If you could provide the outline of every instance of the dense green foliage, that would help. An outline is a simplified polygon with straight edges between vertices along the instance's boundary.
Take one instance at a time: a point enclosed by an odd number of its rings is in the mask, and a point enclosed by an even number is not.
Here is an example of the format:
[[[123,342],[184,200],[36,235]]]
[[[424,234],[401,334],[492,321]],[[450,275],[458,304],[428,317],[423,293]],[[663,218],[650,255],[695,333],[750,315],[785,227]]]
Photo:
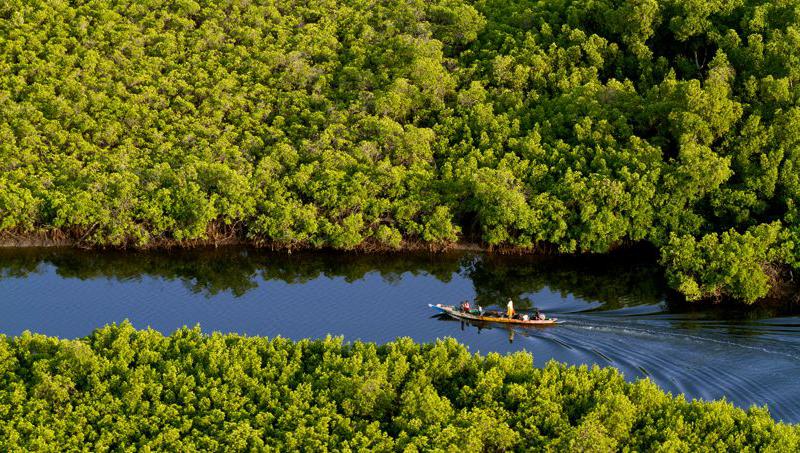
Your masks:
[[[745,411],[724,402],[692,402],[666,395],[648,380],[628,384],[613,368],[574,368],[550,362],[545,368],[534,368],[530,354],[476,356],[451,339],[423,346],[404,338],[382,346],[366,343],[342,344],[341,340],[299,341],[216,334],[204,337],[198,329],[184,329],[166,337],[154,331],[137,331],[127,324],[102,328],[82,340],[61,340],[27,333],[11,340],[0,336],[0,450],[258,450],[269,449],[319,451],[456,449],[467,451],[525,449],[564,451],[795,451],[800,447],[800,427],[775,423],[764,408]]]
[[[669,279],[692,299],[726,293],[750,302],[768,293],[772,265],[800,267],[800,206],[800,0],[546,0],[447,0],[387,2],[356,0],[47,1],[9,0],[0,5],[0,231],[15,235],[57,231],[89,244],[146,244],[161,240],[182,241],[234,234],[290,247],[401,247],[404,241],[441,245],[464,239],[524,248],[553,243],[562,252],[605,252],[629,241],[647,241],[662,249]]]

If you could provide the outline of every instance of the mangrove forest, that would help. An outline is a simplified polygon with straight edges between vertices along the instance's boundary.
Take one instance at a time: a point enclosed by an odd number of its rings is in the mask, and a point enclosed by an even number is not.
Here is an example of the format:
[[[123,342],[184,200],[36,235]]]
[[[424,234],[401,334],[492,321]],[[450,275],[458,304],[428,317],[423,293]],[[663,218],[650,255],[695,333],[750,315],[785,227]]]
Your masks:
[[[102,327],[84,339],[64,340],[27,333],[12,339],[0,338],[0,450],[9,451],[91,450],[96,451],[574,451],[594,452],[617,451],[797,451],[800,446],[800,427],[775,422],[766,409],[754,407],[745,411],[725,402],[698,402],[665,394],[647,379],[628,384],[614,368],[567,367],[551,361],[542,368],[534,368],[530,353],[475,355],[451,339],[421,346],[406,338],[378,346],[372,343],[344,343],[338,338],[295,342],[285,339],[201,333],[199,329],[181,329],[168,336],[126,324]]]
[[[463,242],[520,251],[551,250],[561,253],[601,253],[635,244],[650,244],[657,250],[670,285],[690,299],[728,296],[751,303],[768,295],[777,282],[791,280],[800,263],[800,3],[796,0],[429,0],[378,2],[371,0],[92,0],[70,1],[6,0],[0,6],[0,227],[5,242],[21,238],[60,238],[85,246],[143,247],[230,239],[285,248],[392,249],[415,247],[444,248]]]

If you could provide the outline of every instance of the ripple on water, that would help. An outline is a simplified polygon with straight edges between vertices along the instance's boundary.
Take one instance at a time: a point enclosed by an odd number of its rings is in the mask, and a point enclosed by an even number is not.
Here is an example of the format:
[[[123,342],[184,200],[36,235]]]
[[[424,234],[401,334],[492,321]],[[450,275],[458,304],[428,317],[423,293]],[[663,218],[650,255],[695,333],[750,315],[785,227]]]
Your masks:
[[[793,421],[800,419],[800,393],[794,378],[800,370],[800,356],[789,351],[774,348],[770,341],[766,343],[760,338],[748,338],[731,341],[721,337],[720,333],[708,330],[689,333],[649,326],[630,325],[626,318],[610,320],[583,316],[542,335],[529,335],[524,337],[533,343],[529,347],[535,354],[539,340],[569,347],[569,353],[557,354],[556,359],[576,364],[591,363],[615,366],[631,378],[647,377],[674,394],[684,393],[687,397],[709,400],[725,398],[742,407],[753,405],[768,405],[775,418]]]
[[[381,343],[405,336],[426,343],[449,335],[479,353],[525,350],[533,352],[537,366],[552,359],[573,364],[613,365],[629,379],[648,377],[672,393],[685,393],[688,398],[716,399],[724,397],[741,407],[768,404],[773,416],[787,421],[800,422],[800,329],[800,316],[773,317],[768,312],[729,316],[724,311],[670,306],[654,271],[612,263],[594,268],[520,260],[430,257],[420,259],[340,255],[278,255],[253,251],[224,251],[129,255],[47,250],[19,258],[0,251],[0,332],[15,335],[25,330],[71,338],[80,337],[105,324],[129,319],[138,328],[151,327],[166,333],[181,327],[199,324],[206,330],[298,339],[342,335],[347,341],[362,340]],[[428,303],[451,303],[474,298],[484,305],[504,305],[509,296],[518,301],[534,301],[539,308],[568,322],[560,326],[536,329],[487,327],[481,329],[432,316]]]

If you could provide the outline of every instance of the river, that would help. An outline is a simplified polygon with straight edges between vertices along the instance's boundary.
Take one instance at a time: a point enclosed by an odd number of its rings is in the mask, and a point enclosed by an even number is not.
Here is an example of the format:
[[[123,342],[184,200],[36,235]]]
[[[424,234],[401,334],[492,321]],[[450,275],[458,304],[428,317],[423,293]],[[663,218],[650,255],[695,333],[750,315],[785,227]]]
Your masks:
[[[552,359],[568,363],[617,367],[630,379],[649,377],[670,393],[708,400],[726,398],[738,406],[767,405],[776,419],[795,423],[800,421],[800,309],[768,307],[689,305],[667,291],[655,261],[648,253],[575,258],[508,257],[467,253],[372,255],[324,253],[281,253],[243,248],[222,248],[165,252],[111,252],[62,249],[0,249],[0,333],[13,336],[28,331],[67,338],[83,337],[102,325],[127,319],[138,328],[151,327],[167,334],[183,326],[200,325],[203,330],[299,339],[342,335],[346,341],[364,340],[381,343],[405,336],[424,343],[451,336],[478,353],[531,351],[538,366]],[[427,304],[473,300],[485,307],[503,306],[510,296],[520,309],[535,306],[566,323],[544,328],[479,328],[435,315]]]

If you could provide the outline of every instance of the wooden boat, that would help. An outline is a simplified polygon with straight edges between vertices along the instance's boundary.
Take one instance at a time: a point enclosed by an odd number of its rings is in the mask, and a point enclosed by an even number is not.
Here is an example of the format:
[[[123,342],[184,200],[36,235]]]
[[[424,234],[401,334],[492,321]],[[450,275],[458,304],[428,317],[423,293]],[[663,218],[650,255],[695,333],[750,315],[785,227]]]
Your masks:
[[[549,318],[542,320],[533,319],[527,320],[503,317],[504,316],[492,316],[485,313],[483,315],[464,312],[452,305],[436,304],[429,304],[429,307],[446,314],[457,319],[481,322],[489,322],[520,325],[535,326],[553,325],[560,323],[557,318]]]

